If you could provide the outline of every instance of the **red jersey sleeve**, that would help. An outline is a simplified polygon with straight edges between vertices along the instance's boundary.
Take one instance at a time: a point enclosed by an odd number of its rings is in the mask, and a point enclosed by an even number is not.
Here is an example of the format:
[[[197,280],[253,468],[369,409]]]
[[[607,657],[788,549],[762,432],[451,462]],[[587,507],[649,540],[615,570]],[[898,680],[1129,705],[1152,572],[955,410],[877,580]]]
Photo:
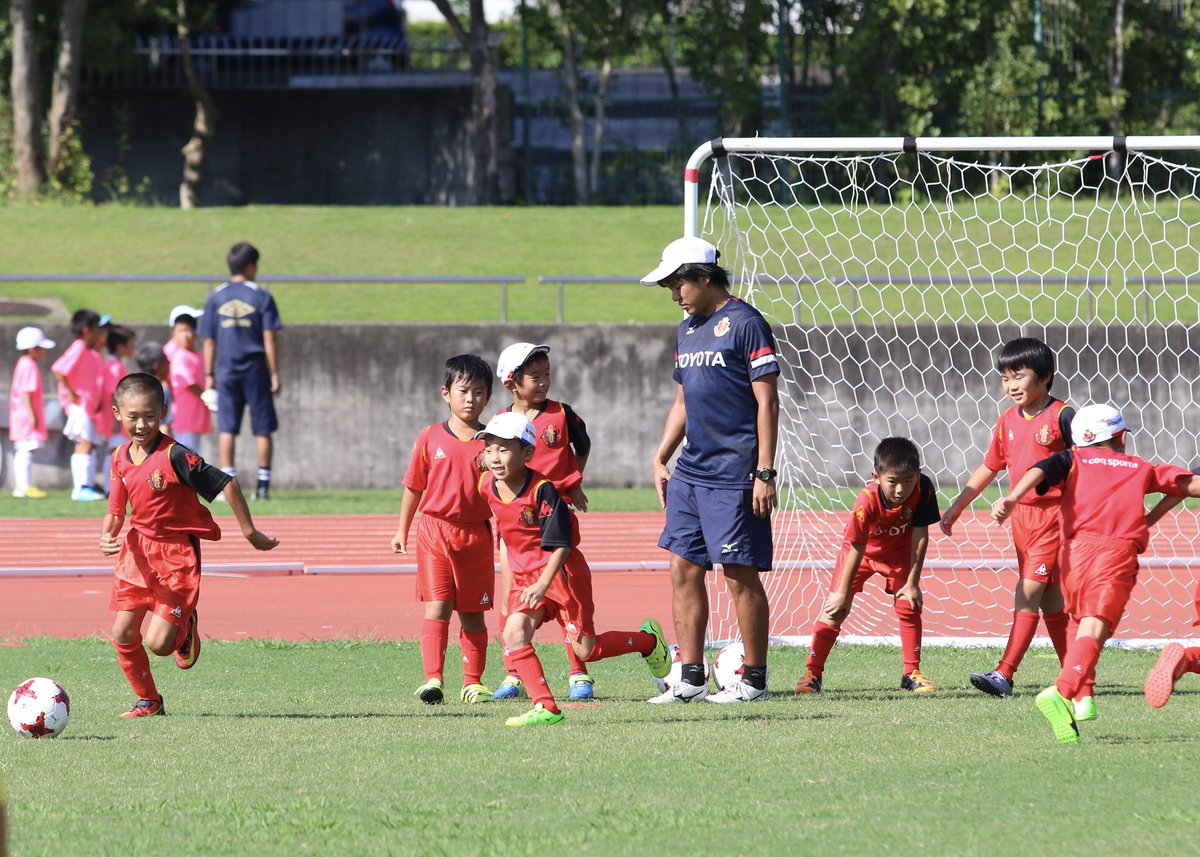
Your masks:
[[[110,490],[107,510],[108,514],[117,517],[125,517],[127,509],[127,491],[124,483],[118,472],[117,460],[119,455],[124,454],[126,447],[122,445],[110,455]]]
[[[999,472],[1007,469],[1007,459],[1005,453],[1003,439],[1003,416],[996,423],[993,430],[990,443],[984,457],[983,465],[992,471]]]
[[[876,505],[871,493],[872,489],[868,488],[860,492],[853,508],[845,530],[844,541],[853,544],[866,544],[872,527],[877,517]]]
[[[425,428],[419,435],[413,447],[409,465],[403,481],[403,486],[415,492],[423,492],[428,487],[429,463],[427,453],[427,442],[429,434],[429,428]]]
[[[1194,474],[1190,471],[1174,465],[1156,464],[1152,468],[1148,493],[1160,493],[1171,496],[1185,496],[1180,480],[1186,479],[1190,480]]]

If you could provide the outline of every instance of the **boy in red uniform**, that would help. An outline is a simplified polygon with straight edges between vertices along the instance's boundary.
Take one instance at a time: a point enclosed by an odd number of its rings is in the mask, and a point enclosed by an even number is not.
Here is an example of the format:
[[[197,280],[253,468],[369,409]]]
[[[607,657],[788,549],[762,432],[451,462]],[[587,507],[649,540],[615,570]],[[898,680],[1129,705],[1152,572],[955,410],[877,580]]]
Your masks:
[[[872,482],[859,494],[846,528],[842,547],[835,564],[834,585],[813,628],[811,649],[806,672],[795,687],[798,694],[820,693],[825,662],[852,607],[854,596],[862,592],[866,582],[877,573],[884,578],[885,591],[894,598],[894,608],[899,622],[903,664],[901,689],[917,694],[935,693],[936,687],[919,671],[922,630],[922,596],[919,583],[928,543],[928,527],[939,520],[936,490],[931,480],[920,472],[920,453],[911,439],[890,436],[879,443],[874,453]]]
[[[425,428],[418,436],[404,481],[399,528],[391,542],[394,553],[408,553],[408,531],[419,506],[416,552],[418,570],[416,597],[425,604],[420,643],[425,681],[414,693],[426,704],[440,704],[444,698],[444,670],[451,612],[458,612],[463,665],[462,701],[471,704],[489,699],[491,691],[482,684],[488,638],[484,616],[494,601],[493,541],[489,523],[491,509],[478,491],[483,443],[475,438],[482,425],[480,418],[492,392],[492,368],[478,356],[467,354],[448,359],[441,395],[451,411],[449,420]]]
[[[1030,489],[1042,493],[1060,484],[1063,546],[1061,556],[1063,591],[1068,611],[1078,625],[1077,635],[1070,643],[1056,683],[1039,693],[1035,701],[1060,744],[1080,744],[1077,722],[1072,703],[1086,683],[1093,680],[1102,647],[1118,625],[1138,576],[1138,555],[1146,549],[1150,533],[1143,501],[1147,494],[1200,497],[1200,478],[1180,467],[1149,462],[1124,453],[1126,428],[1121,412],[1108,405],[1090,405],[1080,409],[1072,421],[1073,450],[1061,451],[1033,465],[1007,495],[994,504],[991,517],[999,523],[1007,519]]]
[[[1007,470],[1010,486],[1015,485],[1034,463],[1068,447],[1074,409],[1049,394],[1055,377],[1055,358],[1049,346],[1035,338],[1019,338],[1005,344],[996,363],[1003,389],[1013,404],[997,420],[985,458],[941,518],[941,529],[948,537],[961,514],[1003,470]],[[1025,497],[1013,515],[1012,536],[1018,560],[1018,579],[1015,587],[1013,620],[1007,645],[998,665],[992,672],[972,674],[969,680],[976,689],[993,696],[1011,698],[1014,676],[1036,633],[1040,611],[1060,661],[1065,657],[1069,618],[1064,610],[1058,572],[1060,536],[1059,488],[1041,495]],[[1089,693],[1076,703],[1076,718],[1095,720],[1094,700]]]
[[[201,577],[199,539],[220,540],[221,531],[197,495],[210,502],[222,492],[248,541],[259,550],[272,550],[279,541],[256,530],[237,482],[161,432],[160,423],[166,412],[162,384],[151,375],[136,373],[124,377],[117,386],[112,410],[131,440],[112,453],[111,492],[99,542],[100,551],[107,556],[117,555],[110,606],[117,614],[113,629],[113,643],[121,668],[138,698],[124,718],[137,718],[164,714],[163,700],[153,681],[145,646],[159,657],[174,653],[178,667],[189,670],[201,652],[196,611]],[[118,540],[129,504],[131,530],[122,542]],[[141,628],[147,613],[152,614],[143,639]]]
[[[1144,686],[1144,698],[1149,706],[1156,709],[1165,706],[1174,690],[1175,684],[1186,673],[1200,674],[1200,646],[1185,647],[1179,643],[1169,643],[1162,650],[1155,666],[1147,676]],[[1166,496],[1147,515],[1147,524],[1152,527],[1171,509],[1183,502],[1183,497]],[[1200,627],[1200,584],[1195,592],[1195,611],[1197,618],[1193,624]]]
[[[514,399],[508,410],[525,416],[533,425],[538,440],[530,467],[551,481],[560,496],[579,511],[587,511],[587,498],[582,489],[583,471],[590,453],[591,444],[584,422],[570,406],[547,398],[551,382],[550,345],[519,342],[504,348],[497,362],[497,374]],[[575,652],[565,628],[565,648],[569,665],[569,700],[586,701],[594,698],[594,683],[584,663]],[[505,659],[507,675],[494,695],[494,699],[516,699],[520,694],[521,682]],[[501,629],[504,625],[506,604],[504,596],[510,586],[511,576],[502,545],[501,560]]]
[[[658,622],[646,619],[639,631],[611,631],[597,635],[594,629],[590,568],[578,548],[579,534],[574,514],[549,480],[529,468],[536,444],[535,427],[522,415],[504,411],[494,416],[477,436],[485,442],[484,460],[489,472],[480,480],[479,490],[487,500],[497,520],[497,530],[506,543],[512,578],[502,639],[516,671],[535,706],[525,714],[506,719],[506,726],[520,727],[560,724],[564,718],[547,686],[540,661],[531,643],[535,632],[546,619],[557,619],[565,626],[577,654],[585,663],[632,653],[641,654],[655,678],[665,677],[670,669],[670,656]]]

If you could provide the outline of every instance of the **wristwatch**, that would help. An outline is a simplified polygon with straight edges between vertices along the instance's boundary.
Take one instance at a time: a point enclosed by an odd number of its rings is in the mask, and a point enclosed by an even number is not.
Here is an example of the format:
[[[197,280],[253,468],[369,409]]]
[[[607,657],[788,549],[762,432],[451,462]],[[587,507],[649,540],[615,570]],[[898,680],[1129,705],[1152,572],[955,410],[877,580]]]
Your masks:
[[[772,482],[776,478],[778,471],[773,468],[765,468],[754,471],[754,477],[757,479],[764,482]]]

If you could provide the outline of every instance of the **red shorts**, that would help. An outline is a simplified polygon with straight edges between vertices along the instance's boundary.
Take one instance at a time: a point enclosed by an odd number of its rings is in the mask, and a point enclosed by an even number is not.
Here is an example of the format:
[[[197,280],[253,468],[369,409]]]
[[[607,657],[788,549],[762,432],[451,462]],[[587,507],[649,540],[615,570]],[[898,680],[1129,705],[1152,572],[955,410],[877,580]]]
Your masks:
[[[1059,584],[1058,561],[1061,543],[1061,510],[1057,504],[1049,505],[1018,504],[1011,515],[1012,535],[1018,559],[1018,571],[1020,579],[1052,586]]]
[[[459,613],[476,613],[491,609],[494,599],[494,571],[492,535],[488,522],[461,524],[422,514],[418,519],[416,549],[417,565],[416,600],[423,602],[450,602]]]
[[[110,606],[112,611],[130,611],[147,610],[178,627],[193,611],[198,601],[201,571],[199,540],[193,537],[177,541],[162,541],[149,538],[132,528],[126,536],[115,566]]]
[[[1076,621],[1089,617],[1099,618],[1108,623],[1115,632],[1137,580],[1139,568],[1137,547],[1129,540],[1084,536],[1076,536],[1065,543],[1061,558],[1063,596],[1069,613]]]
[[[892,564],[880,562],[864,556],[855,575],[850,591],[853,596],[862,592],[867,581],[876,574],[884,578],[885,591],[890,595],[894,595],[907,581],[909,569]],[[844,564],[846,550],[844,546],[838,556],[834,566],[839,573]],[[835,577],[834,586],[839,582]]]
[[[595,637],[594,616],[590,568],[582,554],[576,549],[571,552],[563,569],[554,579],[539,607],[531,608],[520,601],[526,587],[537,582],[540,573],[515,573],[513,579],[507,605],[507,614],[520,613],[531,614],[544,609],[543,623],[547,621],[558,621],[566,631],[569,639],[579,640],[584,637]]]

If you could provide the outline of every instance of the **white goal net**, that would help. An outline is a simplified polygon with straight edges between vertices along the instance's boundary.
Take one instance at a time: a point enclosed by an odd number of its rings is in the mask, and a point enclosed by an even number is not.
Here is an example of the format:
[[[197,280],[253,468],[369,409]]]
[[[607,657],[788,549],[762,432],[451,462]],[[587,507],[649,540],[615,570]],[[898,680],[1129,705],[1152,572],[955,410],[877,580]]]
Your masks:
[[[800,642],[808,635],[828,589],[848,510],[870,474],[873,446],[886,435],[905,435],[917,442],[944,509],[982,459],[997,415],[1007,407],[994,363],[1003,342],[1022,335],[1043,338],[1057,353],[1058,371],[1051,393],[1075,406],[1107,401],[1122,409],[1131,428],[1131,451],[1143,457],[1192,467],[1200,462],[1200,329],[1197,325],[1200,278],[1200,179],[1199,138],[1129,138],[1127,151],[1120,138],[959,141],[729,140],[707,144],[693,156],[685,188],[696,193],[699,165],[717,148],[707,171],[707,207],[692,197],[685,211],[685,229],[717,244],[742,296],[766,315],[778,335],[782,368],[779,464],[784,499],[775,522],[776,565],[765,579],[772,606],[771,633],[774,640]],[[933,526],[923,583],[927,642],[1001,643],[1010,626],[1016,562],[1008,530],[985,522],[987,505],[1008,482],[1002,475],[963,517],[950,538]],[[1116,638],[1150,642],[1190,635],[1200,552],[1196,513],[1183,507],[1162,521],[1143,560],[1139,584]],[[890,600],[873,581],[859,598],[843,633],[849,637],[894,639],[896,623]],[[722,581],[713,575],[711,640],[734,639],[737,624]]]

